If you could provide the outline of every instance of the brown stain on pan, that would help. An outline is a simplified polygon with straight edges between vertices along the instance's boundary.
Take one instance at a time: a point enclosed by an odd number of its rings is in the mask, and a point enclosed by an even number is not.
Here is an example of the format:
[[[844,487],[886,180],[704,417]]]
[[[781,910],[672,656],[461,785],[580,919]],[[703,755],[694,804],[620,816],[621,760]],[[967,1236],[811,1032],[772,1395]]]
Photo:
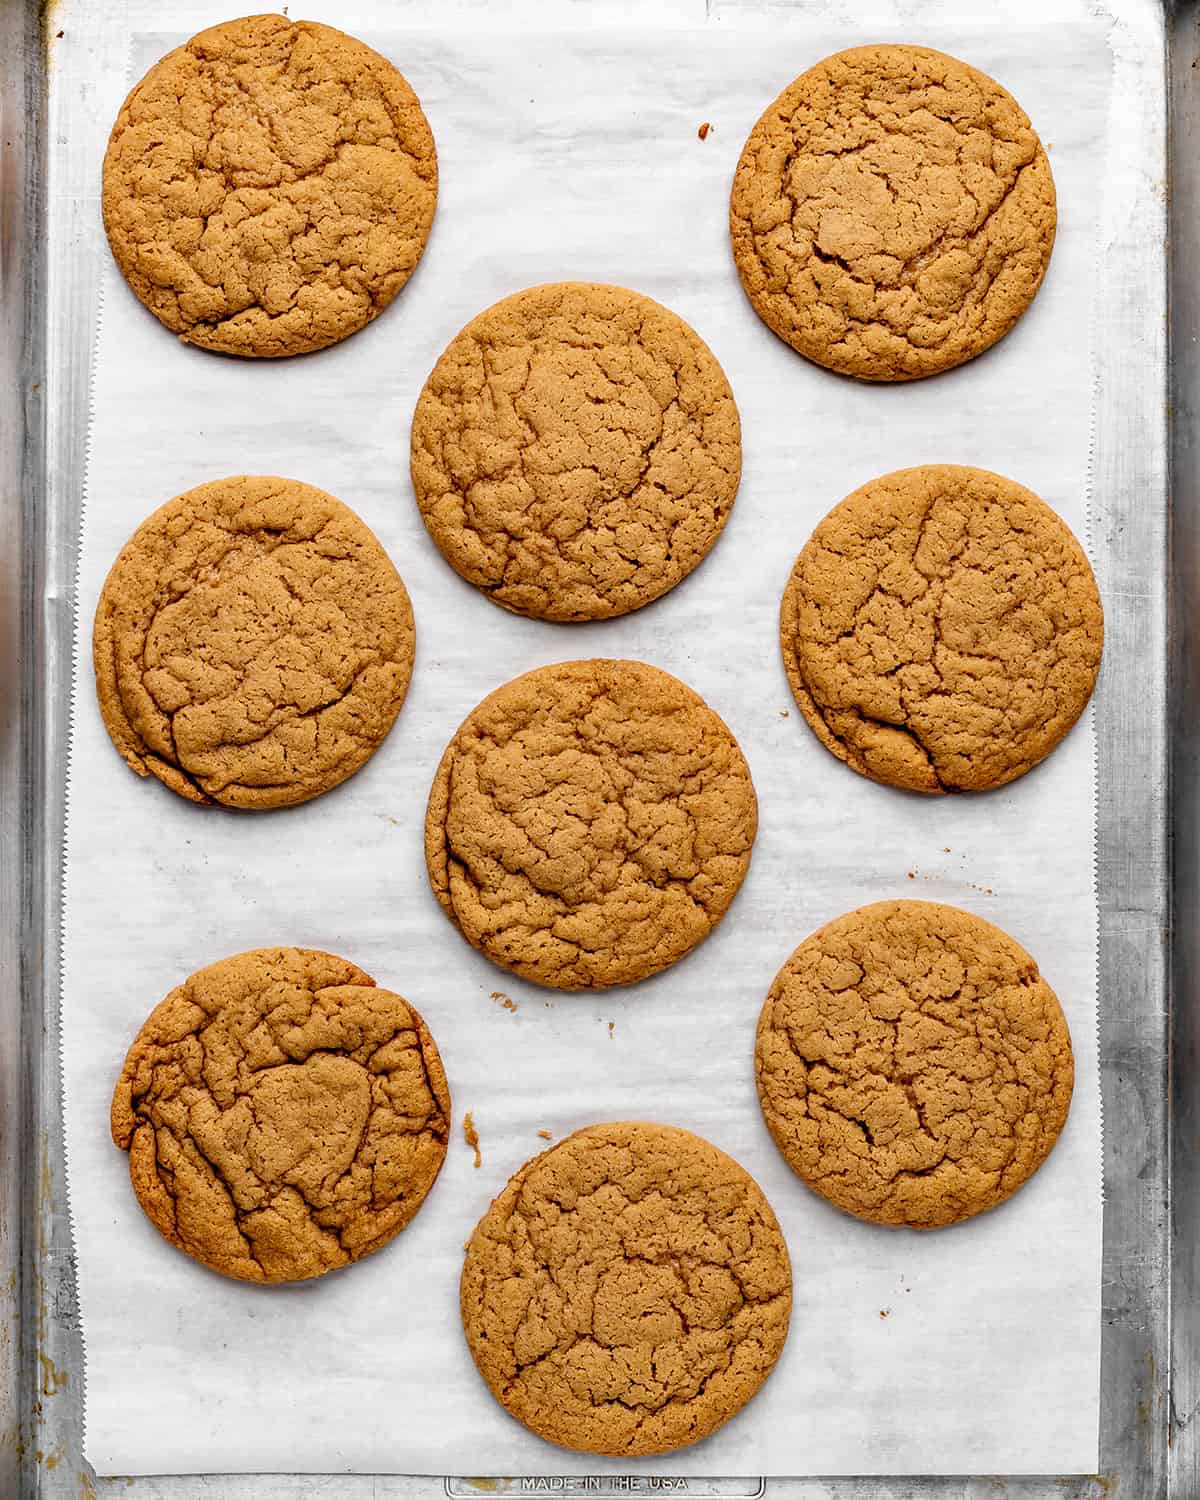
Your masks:
[[[42,46],[49,67],[55,47],[55,43],[64,38],[65,32],[58,22],[58,17],[61,6],[60,0],[41,0],[39,11],[39,29]]]
[[[56,1395],[69,1384],[70,1371],[59,1369],[48,1355],[39,1351],[38,1357],[42,1370],[40,1386],[40,1391],[43,1396],[50,1397]]]

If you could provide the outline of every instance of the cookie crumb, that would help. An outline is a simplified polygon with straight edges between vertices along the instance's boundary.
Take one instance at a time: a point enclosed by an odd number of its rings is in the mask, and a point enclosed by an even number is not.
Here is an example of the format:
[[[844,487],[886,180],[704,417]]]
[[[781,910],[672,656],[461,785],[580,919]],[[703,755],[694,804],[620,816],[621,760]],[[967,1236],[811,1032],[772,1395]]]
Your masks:
[[[615,1022],[611,1020],[608,1023],[608,1031],[610,1040],[612,1040],[614,1032]]]
[[[503,992],[497,991],[493,991],[489,997],[494,1001],[499,1001],[504,1009],[510,1012],[516,1012],[519,1008],[518,1004]]]
[[[785,718],[790,716],[790,710],[784,709],[779,711],[781,717],[785,717]]]
[[[885,1319],[889,1317],[891,1312],[890,1308],[879,1310],[879,1315],[880,1319]]]
[[[700,125],[697,133],[698,137],[701,141],[705,140],[713,128],[709,122],[705,122]]]
[[[479,1136],[473,1120],[472,1112],[468,1111],[464,1114],[463,1125],[463,1134],[467,1145],[474,1150],[474,1167],[478,1169],[483,1164],[479,1144]]]
[[[545,1129],[540,1129],[537,1133],[538,1136],[549,1141],[553,1139],[553,1133]]]
[[[944,846],[943,852],[948,853],[953,852],[949,846]]]
[[[64,30],[59,30],[56,34],[56,39],[62,39],[64,36]]]
[[[907,872],[907,878],[911,880],[915,880],[916,876],[914,871],[911,870]]]

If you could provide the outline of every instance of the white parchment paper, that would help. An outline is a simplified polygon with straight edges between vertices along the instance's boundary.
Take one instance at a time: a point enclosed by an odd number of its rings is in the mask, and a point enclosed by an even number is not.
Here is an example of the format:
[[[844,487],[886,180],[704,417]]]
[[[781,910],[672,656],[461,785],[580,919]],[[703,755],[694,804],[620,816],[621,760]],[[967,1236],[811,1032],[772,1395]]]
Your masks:
[[[1101,1262],[1101,1132],[1096,1046],[1093,741],[1090,715],[1040,770],[992,795],[925,800],[866,783],[828,756],[802,722],[789,695],[776,640],[777,604],[793,558],[820,517],[855,485],[890,469],[931,460],[988,466],[1030,485],[1085,537],[1092,379],[1090,332],[1109,84],[1108,46],[1099,24],[923,30],[919,39],[969,59],[1010,86],[1047,142],[1059,192],[1059,237],[1045,287],[1017,329],[986,357],[944,377],[895,388],[861,386],[815,369],[774,338],[745,303],[729,256],[725,205],[736,156],[757,114],[794,75],[829,51],[883,36],[822,27],[790,12],[769,27],[506,35],[464,30],[366,34],[413,82],[435,130],[442,174],[437,219],[426,257],[406,291],[375,325],[334,349],[288,362],[233,362],[174,343],[108,267],[98,351],[84,535],[69,819],[64,1006],[66,1132],[87,1365],[86,1456],[100,1473],[279,1471],[517,1474],[841,1474],[1087,1472],[1097,1467]],[[427,539],[408,485],[408,431],[416,394],[442,347],[475,312],[511,290],[554,278],[626,283],[672,306],[708,340],[730,377],[743,419],[745,474],[732,519],[708,562],[666,598],[633,616],[592,626],[557,626],[506,615],[456,576]],[[189,972],[227,953],[283,942],[342,953],[418,1005],[436,1035],[454,1092],[455,1130],[443,1176],[413,1225],[384,1252],[314,1283],[268,1290],[220,1279],[169,1247],[142,1216],[107,1128],[110,1093],[129,1042],[148,1010]],[[505,1416],[478,1379],[460,1332],[456,1294],[464,1239],[511,1172],[546,1143],[589,1121],[625,1116],[666,1120],[705,1135],[740,1160],[765,1188],[788,1238],[796,1281],[792,1333],[773,1378],[746,1410],[706,1443],[656,1462],[612,1463],[552,1449]],[[570,997],[520,983],[472,951],[449,926],[427,888],[420,843],[427,787],[444,745],[468,709],[501,681],[546,661],[591,655],[638,656],[682,676],[728,720],[749,759],[760,798],[761,829],[749,877],[724,926],[685,962],[632,990]],[[366,518],[396,561],[415,602],[419,647],[411,695],[389,741],[350,784],[300,809],[251,816],[197,808],[126,771],[104,734],[92,691],[89,630],[100,585],[119,547],[158,503],[200,482],[239,471],[292,475],[332,491]],[[764,1129],[752,1084],[753,1025],[772,976],[802,937],[843,910],[880,898],[916,896],[955,903],[999,923],[1034,953],[1067,1010],[1078,1077],[1070,1121],[1047,1165],[1006,1207],[946,1232],[892,1232],[841,1216],[793,1178]],[[181,37],[140,38],[133,47],[131,78]],[[459,1132],[469,1109],[482,1137],[479,1171]]]

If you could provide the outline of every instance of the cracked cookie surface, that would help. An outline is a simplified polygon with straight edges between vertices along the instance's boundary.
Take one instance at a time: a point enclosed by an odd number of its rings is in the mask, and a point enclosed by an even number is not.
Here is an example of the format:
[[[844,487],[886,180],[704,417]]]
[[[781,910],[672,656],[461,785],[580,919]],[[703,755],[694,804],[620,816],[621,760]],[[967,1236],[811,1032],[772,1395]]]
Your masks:
[[[442,758],[431,790],[424,833],[427,866],[434,894],[461,933],[488,957],[527,979],[559,989],[590,989],[635,982],[676,962],[707,936],[722,918],[746,875],[757,826],[757,804],[748,766],[728,726],[690,689],[665,672],[639,662],[597,659],[562,663],[533,670],[492,693],[463,722]]]
[[[707,1437],[746,1404],[769,1376],[786,1340],[792,1299],[790,1261],[781,1231],[763,1192],[743,1168],[707,1141],[674,1127],[622,1121],[582,1129],[521,1167],[479,1223],[469,1243],[461,1283],[461,1315],[472,1356],[495,1398],[516,1418],[546,1440],[577,1451],[634,1457],[671,1451]]]
[[[128,1152],[131,1179],[138,1201],[156,1228],[177,1248],[223,1275],[254,1282],[286,1282],[313,1277],[361,1258],[389,1242],[415,1215],[442,1168],[450,1125],[450,1096],[437,1048],[417,1011],[347,961],[312,949],[278,948],[248,952],[219,961],[193,974],[151,1012],[130,1049],[111,1104],[113,1142]]]
[[[493,601],[518,614],[559,621],[601,619],[635,610],[671,589],[702,561],[727,522],[741,475],[740,423],[730,386],[711,351],[680,317],[646,297],[616,286],[560,282],[524,290],[485,310],[462,330],[439,359],[418,400],[412,427],[411,466],[415,495],[427,528],[448,562]]]
[[[1026,114],[1001,86],[971,66],[926,47],[883,45],[854,48],[826,58],[790,84],[758,120],[743,150],[731,189],[730,224],[734,257],[746,293],[762,320],[797,351],[827,368],[868,381],[903,381],[944,371],[977,356],[1008,332],[1033,300],[1049,262],[1056,230],[1056,199],[1050,164]]]
[[[128,96],[113,127],[103,167],[102,209],[113,256],[136,296],[163,324],[189,343],[224,353],[260,357],[286,356],[322,348],[358,331],[386,307],[412,275],[430,231],[437,194],[436,154],[431,130],[412,89],[392,64],[361,42],[328,26],[264,14],[213,26],[157,62]]]
[[[1073,1087],[1073,1060],[1069,1032],[1059,1002],[1028,953],[996,926],[955,908],[926,902],[883,902],[846,914],[820,929],[798,947],[776,977],[760,1016],[755,1053],[756,1082],[766,1122],[788,1163],[807,1184],[838,1207],[858,1217],[885,1224],[924,1228],[948,1225],[999,1204],[1023,1185],[1049,1155],[1066,1121]]]
[[[1037,495],[987,470],[933,464],[886,475],[854,491],[821,521],[797,559],[782,599],[780,627],[782,654],[796,703],[824,746],[857,771],[878,782],[924,792],[979,790],[1004,785],[1032,769],[1066,736],[1086,706],[1098,674],[1103,642],[1103,610],[1087,556],[1069,528]]]
[[[190,801],[266,809],[305,801],[342,782],[362,766],[387,735],[403,703],[411,675],[415,643],[412,610],[404,584],[371,530],[342,502],[308,485],[275,477],[239,476],[203,485],[165,503],[141,525],[112,566],[98,602],[92,639],[97,692],[105,727],[128,765],[141,776],[153,775]]]

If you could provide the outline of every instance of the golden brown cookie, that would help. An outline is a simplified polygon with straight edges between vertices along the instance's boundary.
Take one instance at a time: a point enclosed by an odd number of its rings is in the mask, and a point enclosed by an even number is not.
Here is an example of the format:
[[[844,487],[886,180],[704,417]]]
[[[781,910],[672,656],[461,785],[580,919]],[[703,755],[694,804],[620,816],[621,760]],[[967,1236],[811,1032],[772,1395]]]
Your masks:
[[[239,476],[202,485],[164,504],[145,521],[120,553],[101,592],[94,623],[93,648],[98,699],[107,730],[128,765],[141,776],[151,774],[191,801],[266,809],[305,801],[341,783],[366,762],[389,732],[406,696],[414,655],[414,618],[404,584],[375,536],[348,507],[319,489],[285,478]]]
[[[1087,556],[1067,525],[1031,491],[998,475],[965,466],[931,465],[896,472],[864,484],[822,520],[798,557],[781,602],[781,647],[792,691],[805,718],[823,744],[860,774],[887,784],[927,793],[1000,787],[1029,771],[1059,744],[1083,712],[1096,680],[1103,643],[1103,610]]]
[[[559,989],[591,989],[635,982],[676,962],[707,936],[724,915],[745,876],[757,827],[757,804],[748,766],[729,728],[693,691],[666,673],[640,662],[602,659],[560,663],[527,673],[493,692],[465,719],[443,756],[430,794],[425,831],[426,860],[433,890],[450,919],[475,947],[524,978]]]
[[[745,1169],[709,1143],[683,1130],[656,1124],[623,1122],[583,1128],[524,1165],[478,1223],[469,1243],[461,1281],[462,1324],[475,1362],[494,1396],[512,1415],[546,1440],[577,1451],[628,1457],[665,1453],[706,1438],[744,1406],[764,1383],[783,1349],[791,1310],[791,1271],[786,1245],[768,1201]]]
[[[1046,1159],[1066,1122],[1073,1088],[1073,1060],[1069,1032],[1059,1002],[1031,957],[1002,930],[959,909],[927,902],[891,901],[865,907],[834,920],[800,944],[776,977],[759,1019],[755,1060],[757,1086],[766,1122],[789,1165],[807,1184],[839,1208],[874,1222],[923,1228],[947,1225],[991,1208],[1019,1189]]]
[[[563,283],[532,287],[493,305],[468,324],[441,355],[422,392],[413,420],[411,462],[416,499],[431,535],[452,567],[497,603],[517,613],[557,621],[602,619],[635,610],[668,591],[700,563],[723,529],[737,493],[741,462],[739,415],[728,383],[712,352],[680,317],[646,297],[616,286]]]
[[[330,26],[261,14],[213,26],[159,60],[127,97],[112,131],[103,167],[102,214],[114,257],[136,296],[161,322],[187,342],[224,353],[260,357],[286,356],[322,348],[360,330],[388,305],[413,273],[430,231],[438,189],[433,135],[412,88],[390,63],[364,44]]]
[[[749,299],[764,323],[800,353],[830,369],[869,381],[901,381],[937,373],[976,357],[1008,332],[1033,300],[1048,265],[1057,228],[1055,190],[1048,159],[1023,110],[1000,85],[967,64],[927,47],[880,45],[855,48],[826,58],[791,83],[758,120],[744,147],[731,189],[730,224],[735,262]]]
[[[346,960],[307,949],[275,948],[243,953],[202,968],[153,1009],[131,1046],[111,1103],[113,1142],[128,1152],[131,1180],[139,1202],[157,1229],[177,1248],[222,1274],[251,1282],[283,1282],[309,1278],[359,1259],[390,1242],[416,1214],[442,1168],[450,1126],[450,1094],[436,1046],[417,1011]]]

